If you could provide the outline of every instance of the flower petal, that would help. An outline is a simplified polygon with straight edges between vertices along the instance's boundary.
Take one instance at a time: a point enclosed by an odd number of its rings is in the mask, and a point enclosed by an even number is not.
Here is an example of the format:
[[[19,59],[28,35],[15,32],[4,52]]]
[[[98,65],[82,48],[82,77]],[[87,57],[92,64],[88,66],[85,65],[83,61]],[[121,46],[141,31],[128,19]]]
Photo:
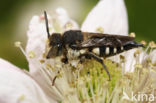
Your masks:
[[[153,50],[151,53],[150,51],[149,58],[151,58],[152,64],[156,64],[156,50]]]
[[[135,68],[135,64],[142,64],[144,60],[145,55],[147,55],[143,52],[144,51],[140,49],[141,53],[137,55],[139,56],[135,57],[134,55],[137,50],[140,50],[138,49],[133,49],[129,51],[128,51],[123,55],[125,55],[125,59],[126,59],[124,66],[125,65],[124,69],[125,67],[125,72],[134,72]]]
[[[100,26],[101,27],[104,29],[104,33],[115,34],[123,35],[127,35],[128,33],[128,26],[127,15],[125,7],[124,2],[123,0],[100,0],[99,2],[93,9],[89,14],[86,19],[82,25],[82,28],[80,28],[84,31],[93,32],[97,32],[97,30]]]
[[[30,22],[29,29],[27,33],[28,39],[26,47],[26,52],[27,58],[29,62],[30,73],[31,72],[35,72],[37,68],[33,68],[33,65],[31,63],[36,60],[40,60],[41,59],[43,55],[42,55],[45,51],[46,42],[47,36],[45,24],[45,21],[43,20],[38,16],[34,16]],[[51,25],[49,25],[50,27],[51,29]]]
[[[46,97],[46,96],[38,84],[29,76],[21,70],[14,66],[8,62],[2,59],[0,59],[0,91],[0,102],[3,103],[36,103],[51,103],[51,102],[55,103],[55,101],[53,101],[49,102]]]
[[[53,16],[53,25],[55,25],[55,30],[58,32],[62,32],[73,29],[79,29],[79,27],[77,23],[69,17],[69,16],[66,10],[62,8],[57,8],[55,12],[55,15],[51,15]]]

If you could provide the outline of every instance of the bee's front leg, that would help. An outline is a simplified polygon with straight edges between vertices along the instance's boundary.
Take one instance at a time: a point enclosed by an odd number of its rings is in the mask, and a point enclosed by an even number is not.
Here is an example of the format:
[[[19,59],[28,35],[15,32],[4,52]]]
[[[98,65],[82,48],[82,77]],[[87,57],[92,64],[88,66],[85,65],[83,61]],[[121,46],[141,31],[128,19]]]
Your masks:
[[[61,60],[63,63],[68,64],[68,58],[66,56],[61,59]]]
[[[63,51],[63,58],[61,60],[63,63],[68,64],[68,60],[67,53],[68,52],[66,46],[64,46]]]
[[[57,80],[59,73],[60,75],[60,71],[58,71],[56,75],[54,77],[52,81],[52,86],[56,85],[55,84],[56,78]]]
[[[96,60],[97,61],[102,64],[103,67],[107,73],[109,77],[109,82],[111,79],[111,77],[109,72],[106,66],[101,58],[90,52],[86,52],[88,53],[82,54],[79,56],[80,58],[85,56],[87,58],[92,58]]]
[[[57,80],[57,75],[53,78],[52,82],[52,86],[56,85],[55,84],[56,78]]]

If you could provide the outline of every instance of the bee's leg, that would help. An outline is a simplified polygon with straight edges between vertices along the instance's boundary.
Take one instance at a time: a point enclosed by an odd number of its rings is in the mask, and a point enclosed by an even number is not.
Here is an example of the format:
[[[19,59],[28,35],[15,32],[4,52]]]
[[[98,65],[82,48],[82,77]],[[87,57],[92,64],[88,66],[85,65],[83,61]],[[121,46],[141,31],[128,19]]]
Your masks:
[[[90,52],[83,54],[80,55],[80,58],[84,56],[86,57],[90,57],[94,59],[100,63],[102,64],[102,65],[109,77],[109,82],[111,79],[111,77],[109,72],[106,66],[101,58]]]
[[[65,57],[61,59],[62,62],[66,64],[68,63],[68,59],[69,58]]]
[[[56,85],[55,84],[55,80],[56,82],[57,75],[53,78],[52,82],[52,86]]]
[[[60,72],[59,70],[56,76],[55,75],[52,81],[52,86],[56,85],[55,84],[55,82]]]
[[[67,51],[66,47],[64,47],[63,52],[63,56],[64,56],[61,61],[66,64],[68,63]]]

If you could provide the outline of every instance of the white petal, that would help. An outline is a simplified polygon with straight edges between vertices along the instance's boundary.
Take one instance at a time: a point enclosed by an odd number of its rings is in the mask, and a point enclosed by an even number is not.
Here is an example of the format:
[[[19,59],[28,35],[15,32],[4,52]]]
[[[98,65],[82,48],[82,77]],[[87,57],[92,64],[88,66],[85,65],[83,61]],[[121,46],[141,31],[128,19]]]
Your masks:
[[[14,66],[8,62],[1,59],[0,60],[0,93],[0,102],[3,103],[55,103],[55,101],[53,101],[49,102],[46,97],[46,96],[42,90],[36,82],[29,76],[21,70]]]
[[[43,58],[43,54],[45,53],[47,34],[45,28],[45,21],[41,18],[37,16],[34,16],[30,22],[29,29],[27,33],[28,37],[28,40],[26,48],[26,53],[28,57],[29,67],[30,72],[33,77],[38,83],[47,95],[49,100],[53,99],[54,96],[55,100],[60,100],[60,95],[57,95],[54,90],[56,90],[56,89],[52,87],[52,83],[51,82],[52,80],[47,79],[47,76],[49,75],[44,76],[46,75],[42,72],[44,71],[40,62],[41,59],[46,61],[50,61],[48,60],[46,60],[44,56]],[[56,11],[59,13],[58,18],[54,18],[56,19],[60,19],[60,21],[62,21],[60,25],[62,25],[64,23],[68,23],[71,19],[67,16],[66,12],[62,11]],[[53,31],[50,32],[52,32],[54,31],[53,29],[55,29],[50,25],[52,21],[53,25],[55,21],[53,17],[51,19],[49,15],[49,22],[50,30],[52,29]],[[51,64],[56,64],[54,60],[50,60],[51,62]],[[64,17],[67,18],[65,22],[64,21]],[[33,58],[29,58],[30,54]],[[52,75],[53,78],[56,75]],[[74,27],[76,27],[75,25]]]
[[[41,70],[39,69],[43,68],[39,66],[40,64],[40,60],[44,58],[43,55],[44,52],[45,54],[46,43],[47,35],[45,27],[45,23],[44,19],[43,19],[38,16],[34,16],[30,22],[29,29],[27,33],[28,39],[26,47],[26,53],[29,64],[29,71],[31,75],[32,75],[35,80],[39,80],[37,81],[38,83],[44,91],[48,95],[48,99],[50,100],[54,98],[52,97],[54,97],[58,98],[52,94],[51,95],[51,90],[49,90],[49,89],[51,85],[47,84],[44,77],[44,74],[41,74]],[[50,24],[51,19],[49,17],[49,22],[50,30],[52,29],[53,31],[50,32],[53,32],[54,31],[53,29],[51,25]],[[31,58],[28,56],[32,56]]]
[[[125,65],[124,69],[125,67],[125,72],[133,72],[135,67],[134,67],[137,61],[136,60],[134,56],[134,51],[135,53],[136,49],[132,49],[134,50],[127,51],[124,56],[125,56],[126,62],[125,60]]]
[[[125,67],[125,72],[133,72],[135,69],[135,64],[145,64],[143,63],[147,61],[145,61],[147,58],[147,53],[144,52],[146,51],[144,51],[140,48],[136,49],[134,49],[126,52],[125,55],[126,59],[125,57],[126,60],[125,65],[124,69]],[[141,54],[137,54],[136,58],[134,55],[134,53],[138,50],[142,51],[139,53]]]
[[[69,17],[69,16],[66,10],[62,8],[57,8],[55,12],[54,19],[54,23],[56,24],[54,24],[56,29],[59,29],[55,31],[59,32],[63,32],[66,31],[70,29],[70,30],[73,29],[74,30],[75,29],[79,29],[79,27],[77,23]]]
[[[102,27],[104,29],[104,33],[115,34],[123,35],[127,35],[128,33],[128,26],[127,15],[124,2],[123,0],[100,0],[99,2],[93,9],[89,14],[83,24],[81,29],[84,31],[93,32],[97,32],[97,28]]]
[[[45,25],[45,21],[39,18],[41,17],[37,16],[34,16],[30,22],[29,29],[27,33],[28,39],[26,47],[26,52],[27,58],[29,62],[29,65],[31,65],[30,62],[31,64],[33,60],[40,60],[42,57],[42,55],[45,51],[45,45],[47,37],[47,35]],[[32,59],[33,58],[29,58],[30,53],[33,53],[34,54],[34,58]],[[30,72],[32,72],[36,71],[35,67],[34,69],[30,68]]]
[[[156,50],[153,50],[149,55],[149,56],[151,59],[153,64],[156,64]]]

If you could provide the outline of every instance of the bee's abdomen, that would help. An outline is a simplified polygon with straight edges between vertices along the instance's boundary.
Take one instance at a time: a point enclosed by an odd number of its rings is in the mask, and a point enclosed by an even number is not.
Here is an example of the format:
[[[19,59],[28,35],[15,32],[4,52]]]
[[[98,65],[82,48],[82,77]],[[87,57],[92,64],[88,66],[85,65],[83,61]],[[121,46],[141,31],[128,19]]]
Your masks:
[[[99,54],[98,55],[102,57],[106,57],[115,55],[120,53],[124,51],[124,50],[123,46],[119,47],[109,47],[101,46],[103,47],[99,47]]]
[[[111,46],[104,46],[93,48],[92,52],[96,54],[97,55],[101,56],[102,57],[107,57],[115,55],[123,52],[131,49],[139,47],[143,47],[143,45],[139,43],[136,43],[135,41],[132,41],[128,42],[123,45],[115,47]]]

